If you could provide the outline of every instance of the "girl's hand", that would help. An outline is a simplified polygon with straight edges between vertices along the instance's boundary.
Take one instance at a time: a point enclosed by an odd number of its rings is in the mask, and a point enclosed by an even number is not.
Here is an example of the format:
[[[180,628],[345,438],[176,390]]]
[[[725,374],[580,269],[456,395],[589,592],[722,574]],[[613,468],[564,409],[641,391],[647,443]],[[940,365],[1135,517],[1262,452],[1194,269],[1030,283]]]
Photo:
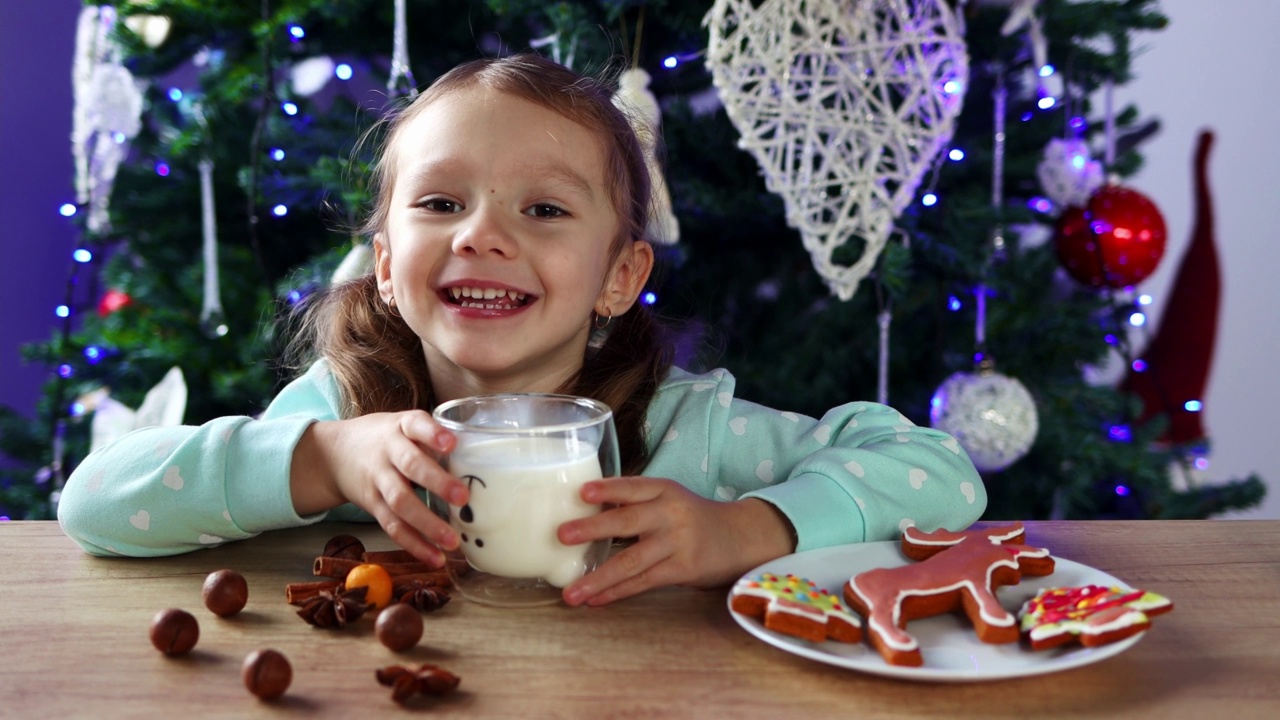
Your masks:
[[[295,510],[302,515],[323,511],[349,501],[372,515],[396,543],[422,560],[438,567],[445,562],[440,548],[451,549],[458,547],[458,536],[447,523],[435,515],[413,491],[416,484],[459,506],[467,503],[469,494],[466,486],[442,468],[437,459],[454,448],[456,440],[452,433],[437,425],[428,413],[418,410],[393,413],[376,413],[348,420],[313,423],[295,448],[290,480]]]
[[[595,570],[564,589],[563,598],[569,605],[601,605],[657,587],[676,584],[697,587],[714,587],[728,584],[759,564],[794,551],[791,526],[784,516],[770,504],[754,498],[732,502],[717,502],[697,496],[672,480],[627,476],[588,482],[582,486],[581,497],[586,503],[615,505],[596,515],[562,524],[557,532],[561,543],[576,544],[602,539],[637,537],[638,541],[607,560]]]

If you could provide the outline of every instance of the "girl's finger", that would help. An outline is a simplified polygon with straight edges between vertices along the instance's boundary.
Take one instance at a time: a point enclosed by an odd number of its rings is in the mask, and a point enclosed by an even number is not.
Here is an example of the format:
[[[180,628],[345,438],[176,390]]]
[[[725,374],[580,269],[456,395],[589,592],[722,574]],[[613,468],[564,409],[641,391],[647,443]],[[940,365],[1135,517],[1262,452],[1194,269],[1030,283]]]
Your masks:
[[[392,467],[399,475],[445,499],[449,503],[458,506],[465,505],[469,499],[468,487],[443,469],[437,461],[422,450],[418,444],[407,438],[397,438],[390,442],[387,451]]]
[[[382,502],[377,502],[369,511],[395,543],[415,556],[434,567],[443,567],[445,560],[443,552],[425,539],[417,529],[397,516],[388,505]]]
[[[558,529],[557,537],[563,544],[570,545],[604,539],[638,537],[652,532],[655,528],[654,508],[650,505],[628,505],[607,509],[597,514],[563,523]]]
[[[609,559],[592,572],[568,586],[563,593],[564,601],[571,606],[589,602],[593,604],[602,604],[593,601],[597,598],[604,598],[603,603],[628,596],[663,584],[653,571],[668,556],[654,543],[641,542],[631,546]],[[620,587],[627,594],[616,594]]]
[[[456,438],[451,432],[441,426],[425,411],[409,411],[400,414],[398,419],[399,427],[404,436],[431,449],[441,453],[451,452],[456,444]]]
[[[580,496],[584,502],[595,504],[630,504],[650,501],[660,496],[666,486],[663,482],[651,478],[637,477],[611,477],[584,483],[580,490]]]
[[[435,514],[412,489],[410,482],[403,477],[387,475],[377,481],[378,489],[390,512],[397,518],[406,523],[427,541],[446,549],[453,549],[457,547],[459,538],[450,525]]]

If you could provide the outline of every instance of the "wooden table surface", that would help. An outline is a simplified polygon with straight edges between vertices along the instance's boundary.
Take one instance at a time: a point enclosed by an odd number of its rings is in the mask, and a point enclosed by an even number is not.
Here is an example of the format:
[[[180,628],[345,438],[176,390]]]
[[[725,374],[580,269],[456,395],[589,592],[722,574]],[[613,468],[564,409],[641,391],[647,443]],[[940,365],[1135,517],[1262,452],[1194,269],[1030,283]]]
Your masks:
[[[310,580],[311,563],[329,537],[346,532],[362,537],[371,550],[392,545],[375,525],[325,525],[273,533],[224,547],[162,559],[106,559],[87,556],[51,522],[0,522],[0,574],[5,589],[0,607],[0,717],[47,718],[86,717],[244,718],[302,714],[346,718],[424,713],[478,717],[840,717],[1004,718],[1079,717],[1220,718],[1280,718],[1280,521],[1027,522],[1028,542],[1174,599],[1176,605],[1132,649],[1098,663],[1047,675],[989,682],[946,684],[894,680],[811,661],[771,647],[748,634],[729,616],[723,591],[660,590],[598,610],[559,606],[503,611],[456,599],[426,619],[423,643],[406,653],[395,654],[377,642],[368,618],[339,631],[311,628],[282,599],[286,583]],[[400,708],[373,676],[377,667],[431,661],[462,677],[458,693],[438,701]],[[295,677],[287,695],[270,704],[245,692],[238,672],[245,654],[268,646],[282,651],[292,662]],[[167,606],[186,608],[198,618],[202,634],[194,652],[177,660],[158,653],[147,640],[150,617]],[[233,568],[247,577],[251,596],[244,612],[219,620],[203,607],[200,588],[207,572]]]

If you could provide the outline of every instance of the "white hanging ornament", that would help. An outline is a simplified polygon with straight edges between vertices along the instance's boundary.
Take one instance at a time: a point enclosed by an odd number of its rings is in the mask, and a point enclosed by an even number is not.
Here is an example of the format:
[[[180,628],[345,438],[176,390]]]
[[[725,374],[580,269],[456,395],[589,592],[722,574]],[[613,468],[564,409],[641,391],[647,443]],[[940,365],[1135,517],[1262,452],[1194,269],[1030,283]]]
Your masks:
[[[148,391],[143,402],[136,411],[111,398],[109,391],[105,387],[79,398],[87,412],[93,412],[91,427],[91,453],[136,429],[155,426],[175,426],[182,423],[188,396],[188,391],[182,371],[176,366],[170,369],[158,384]]]
[[[167,16],[147,14],[134,14],[125,18],[124,23],[133,33],[139,36],[148,47],[156,48],[163,44],[171,28],[171,21]],[[129,0],[129,4],[153,10],[153,3],[149,0]]]
[[[200,320],[203,331],[211,338],[223,337],[229,332],[220,298],[220,289],[215,201],[213,182],[214,163],[207,157],[198,162],[200,182],[202,218],[203,298],[203,302]]]
[[[290,83],[294,92],[301,97],[308,97],[323,89],[334,75],[335,65],[334,61],[328,56],[316,56],[304,60],[293,65],[289,71]]]
[[[934,159],[951,139],[968,80],[968,58],[956,17],[944,0],[777,0],[717,0],[703,20],[710,30],[707,63],[728,115],[741,135],[739,146],[750,152],[761,166],[768,189],[783,196],[788,224],[799,231],[818,271],[838,298],[848,300],[871,269],[893,230],[893,222],[910,203]],[[848,267],[833,263],[833,252],[852,240],[862,244],[861,257]]]
[[[946,379],[932,397],[930,415],[932,426],[952,435],[967,452],[977,469],[983,472],[995,472],[1007,468],[1028,452],[1038,432],[1038,417],[1035,403],[1027,389],[1017,380],[991,370],[981,370],[975,373],[957,372]]]
[[[670,195],[657,155],[657,141],[660,135],[661,113],[657,99],[648,88],[651,78],[644,69],[633,68],[623,72],[619,77],[619,88],[613,99],[615,105],[628,116],[644,153],[651,181],[653,210],[647,232],[650,239],[661,244],[675,244],[679,239],[679,224],[673,213]]]
[[[1061,209],[1069,206],[1084,207],[1092,195],[1105,181],[1105,173],[1101,162],[1091,159],[1087,143],[1081,139],[1068,139],[1052,138],[1045,147],[1042,159],[1037,167],[1037,175],[1043,191]]]
[[[117,19],[115,9],[109,6],[85,6],[79,17],[72,72],[74,104],[71,140],[75,166],[77,203],[88,205],[86,225],[91,232],[102,232],[108,229],[108,205],[116,174],[127,153],[129,141],[140,132],[145,83],[137,82],[121,62],[121,50],[112,33]]]
[[[354,244],[335,270],[330,279],[330,287],[335,286],[368,274],[374,271],[374,254],[368,243],[361,241]]]

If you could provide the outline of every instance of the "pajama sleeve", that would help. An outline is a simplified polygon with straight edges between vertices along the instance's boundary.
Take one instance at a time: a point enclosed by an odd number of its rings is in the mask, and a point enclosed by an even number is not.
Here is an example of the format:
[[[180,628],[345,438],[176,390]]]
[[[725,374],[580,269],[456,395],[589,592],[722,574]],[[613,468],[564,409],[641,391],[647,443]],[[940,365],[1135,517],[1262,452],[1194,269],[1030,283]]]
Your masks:
[[[896,539],[903,527],[963,529],[980,517],[988,499],[980,476],[957,441],[942,431],[917,426],[893,408],[865,401],[837,406],[817,419],[789,412],[781,412],[734,397],[735,378],[723,369],[698,376],[676,369],[664,384],[650,409],[648,430],[652,455],[645,474],[674,479],[702,496],[726,501],[755,496],[774,505],[789,519],[797,533],[797,551],[845,543]]]
[[[58,503],[58,519],[64,532],[90,553],[101,555],[154,556],[177,554],[254,536],[268,530],[306,525],[326,518],[326,513],[303,517],[294,512],[289,483],[293,449],[311,422],[337,418],[338,391],[323,360],[281,391],[260,418],[222,417],[198,426],[149,427],[135,431],[88,455],[69,477]]]

